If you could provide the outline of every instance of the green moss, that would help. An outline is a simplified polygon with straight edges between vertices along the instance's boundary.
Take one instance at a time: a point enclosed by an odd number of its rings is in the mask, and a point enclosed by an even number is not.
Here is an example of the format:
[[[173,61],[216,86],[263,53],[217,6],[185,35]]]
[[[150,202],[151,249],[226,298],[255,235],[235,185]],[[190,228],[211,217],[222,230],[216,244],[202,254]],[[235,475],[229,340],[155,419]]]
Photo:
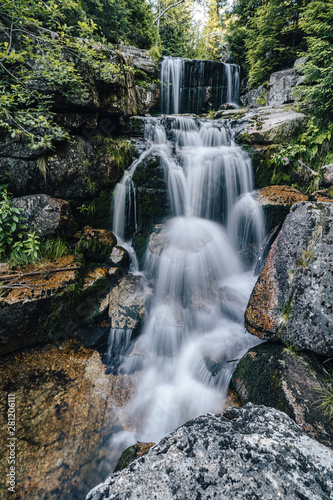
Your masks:
[[[131,463],[136,459],[137,453],[137,452],[134,446],[131,446],[124,450],[124,451],[120,457],[115,468],[114,472],[116,472],[120,471],[124,469]]]

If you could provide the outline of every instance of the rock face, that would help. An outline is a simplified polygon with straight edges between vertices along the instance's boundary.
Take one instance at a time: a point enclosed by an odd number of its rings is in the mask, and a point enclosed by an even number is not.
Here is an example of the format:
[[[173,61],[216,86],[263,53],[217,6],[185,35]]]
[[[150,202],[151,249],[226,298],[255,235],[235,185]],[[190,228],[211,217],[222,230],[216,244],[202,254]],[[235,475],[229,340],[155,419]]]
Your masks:
[[[290,109],[288,105],[282,105],[276,108],[263,107],[249,113],[242,118],[238,125],[234,124],[236,128],[236,137],[239,142],[251,144],[266,144],[287,143],[300,132],[309,119],[303,114]]]
[[[244,405],[249,402],[273,407],[288,414],[303,430],[313,438],[328,446],[333,447],[333,429],[328,419],[320,408],[320,396],[327,388],[327,376],[322,367],[314,355],[294,352],[280,344],[264,343],[251,349],[239,362],[233,375],[232,384]]]
[[[308,200],[308,196],[304,195],[299,191],[289,186],[277,186],[270,186],[257,190],[255,197],[258,205],[262,207],[264,211],[266,224],[269,230],[284,221],[289,212],[290,207],[295,203]]]
[[[295,101],[295,98],[291,90],[303,83],[304,78],[300,76],[295,68],[291,68],[293,69],[288,69],[271,74],[269,82],[269,90],[265,96],[266,100],[266,105],[271,106],[285,104],[290,103]]]
[[[16,278],[14,273],[12,273],[13,278],[0,284],[6,283],[6,288],[0,299],[0,355],[28,346],[37,342],[36,334],[39,326],[39,320],[42,314],[51,315],[52,304],[55,300],[58,293],[65,293],[69,288],[71,284],[75,283],[79,266],[74,260],[74,256],[68,256],[58,259],[56,262],[43,264],[44,272],[34,275],[29,275],[28,272],[37,272],[36,266],[21,268]],[[62,271],[54,272],[55,269],[65,269]]]
[[[53,236],[57,234],[63,235],[66,239],[74,235],[78,227],[73,217],[69,203],[63,200],[57,199],[44,194],[33,195],[12,199],[11,203],[17,208],[21,209],[22,213],[26,220],[22,222],[27,226],[28,231],[35,231],[40,237]]]
[[[117,426],[121,424],[114,408],[126,402],[133,391],[129,375],[117,377],[105,374],[105,368],[97,351],[85,348],[77,341],[70,340],[53,345],[49,344],[35,350],[31,349],[0,359],[1,386],[0,391],[0,423],[1,435],[5,438],[8,432],[7,411],[7,393],[15,393],[17,426],[16,430],[17,444],[16,450],[17,470],[17,494],[11,494],[13,499],[23,498],[27,500],[70,500],[84,498],[93,486],[109,474],[117,461],[110,456],[110,451],[106,444],[110,434],[110,424]],[[4,479],[8,472],[7,453],[1,453],[0,471]],[[4,480],[0,487],[0,498],[8,498]]]
[[[146,304],[151,294],[151,290],[147,286],[142,276],[129,275],[122,278],[117,286],[112,289],[110,293],[110,300],[109,315],[111,319],[111,327],[113,328],[125,330],[130,330],[137,332],[141,324],[146,312]]]
[[[270,251],[264,266],[250,298],[245,317],[245,324],[249,331],[260,338],[268,340],[280,340],[297,348],[309,350],[319,354],[331,356],[333,352],[333,308],[331,299],[333,292],[332,265],[333,231],[333,205],[329,203],[300,202],[294,205]]]
[[[333,452],[304,434],[300,429],[287,415],[274,409],[249,404],[242,408],[229,409],[222,415],[204,415],[193,420],[176,430],[153,447],[145,456],[138,459],[124,470],[113,475],[89,493],[86,500],[104,500],[133,498],[140,499],[153,498],[157,500],[172,499],[242,499],[246,498],[272,500],[279,498],[290,500],[298,498],[307,499],[329,499],[333,488]]]
[[[247,107],[259,107],[263,103],[259,104],[265,97],[266,89],[262,86],[260,86],[256,89],[248,90],[246,94],[240,96],[240,100],[243,105]]]

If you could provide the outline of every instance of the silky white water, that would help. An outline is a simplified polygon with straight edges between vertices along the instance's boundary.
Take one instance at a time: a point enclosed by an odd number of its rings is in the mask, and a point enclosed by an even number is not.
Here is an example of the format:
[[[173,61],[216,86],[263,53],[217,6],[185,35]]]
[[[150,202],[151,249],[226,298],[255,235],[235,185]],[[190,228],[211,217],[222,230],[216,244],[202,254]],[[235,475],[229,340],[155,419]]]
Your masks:
[[[154,290],[140,336],[135,340],[131,340],[131,333],[111,329],[109,357],[111,361],[113,349],[121,351],[120,373],[135,373],[137,384],[136,394],[123,410],[128,422],[137,422],[135,431],[119,433],[113,439],[113,446],[131,444],[136,441],[157,441],[187,420],[207,412],[217,412],[222,410],[231,376],[238,360],[258,340],[246,332],[243,325],[245,308],[255,281],[253,270],[257,249],[264,237],[264,222],[261,209],[257,206],[253,196],[252,164],[248,156],[234,141],[225,121],[202,120],[189,116],[161,116],[144,119],[146,150],[130,167],[116,189],[114,204],[113,229],[121,243],[130,246],[130,242],[125,242],[126,228],[130,219],[137,224],[136,189],[133,180],[134,173],[149,156],[157,156],[163,168],[168,188],[171,215],[159,229],[163,243],[159,251],[147,250],[144,269],[139,272]],[[173,84],[164,88],[180,91],[183,61],[169,59],[161,76]],[[176,95],[167,94],[161,97],[177,110],[181,104]],[[138,264],[132,258],[132,272],[138,273]],[[236,94],[229,92],[230,99]]]
[[[206,412],[216,412],[222,409],[229,382],[238,359],[257,342],[255,338],[245,332],[243,325],[244,312],[255,280],[250,265],[246,271],[237,251],[252,246],[257,247],[264,237],[263,217],[252,196],[253,185],[251,161],[245,152],[233,143],[230,132],[223,121],[216,122],[184,116],[165,116],[157,118],[147,118],[145,129],[147,149],[125,174],[116,191],[113,227],[118,237],[123,238],[129,212],[135,213],[135,187],[132,180],[136,168],[148,155],[158,155],[167,179],[172,216],[162,228],[164,246],[160,255],[147,251],[143,274],[153,288],[153,295],[142,333],[133,344],[127,335],[115,330],[110,342],[124,341],[122,373],[137,371],[137,393],[125,410],[129,422],[134,418],[141,423],[128,440],[156,441],[189,419]]]

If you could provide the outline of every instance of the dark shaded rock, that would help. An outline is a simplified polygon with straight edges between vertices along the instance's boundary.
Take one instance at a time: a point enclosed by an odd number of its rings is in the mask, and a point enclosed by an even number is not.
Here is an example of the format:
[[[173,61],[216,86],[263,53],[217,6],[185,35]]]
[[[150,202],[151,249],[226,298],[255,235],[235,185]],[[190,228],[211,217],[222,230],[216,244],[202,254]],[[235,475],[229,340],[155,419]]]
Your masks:
[[[11,202],[15,207],[21,209],[21,214],[26,220],[22,221],[29,231],[35,231],[40,237],[53,236],[57,234],[61,234],[66,238],[72,237],[78,228],[72,213],[69,203],[66,201],[54,198],[44,194],[32,195],[12,199]]]
[[[268,340],[280,340],[299,349],[306,349],[316,353],[329,356],[333,354],[333,307],[331,298],[333,293],[332,258],[333,238],[333,205],[329,203],[300,202],[294,205],[286,219],[281,230],[270,251],[264,266],[250,298],[245,317],[245,323],[249,331],[260,338]]]
[[[328,164],[330,165],[326,165],[321,168],[322,175],[322,179],[321,183],[323,187],[327,187],[328,188],[332,186],[333,186],[333,164]]]
[[[251,349],[241,360],[237,366],[232,379],[232,386],[236,391],[244,405],[249,402],[273,407],[288,414],[303,430],[313,438],[328,446],[333,447],[333,429],[328,419],[319,408],[319,396],[327,386],[327,375],[315,357],[311,354],[297,353],[279,344],[264,343]]]
[[[87,500],[99,500],[124,499],[132,497],[134,491],[136,499],[154,498],[159,500],[192,498],[203,499],[242,499],[246,498],[272,500],[279,498],[290,500],[298,498],[309,500],[316,497],[329,500],[333,486],[333,454],[332,450],[315,441],[303,433],[297,424],[285,414],[274,409],[249,404],[242,408],[230,408],[222,415],[205,415],[188,422],[155,445],[145,456],[138,459],[127,468],[111,476],[88,494]]]
[[[82,253],[87,259],[98,262],[105,262],[110,254],[113,248],[117,243],[116,236],[112,232],[105,229],[94,229],[87,225],[84,229],[80,239],[76,246],[77,252]]]
[[[270,229],[276,226],[280,223],[284,221],[289,212],[290,207],[295,203],[308,200],[308,196],[303,194],[294,188],[285,185],[279,186],[274,185],[257,190],[255,197],[258,204],[263,208],[265,214],[266,226]]]
[[[118,245],[116,245],[112,250],[108,260],[113,267],[117,267],[128,268],[129,264],[129,255],[127,250],[122,247]]]
[[[165,220],[170,213],[170,205],[168,195],[167,181],[164,170],[159,158],[156,156],[149,156],[142,161],[137,167],[133,176],[133,181],[136,188],[136,225],[134,211],[133,209],[127,230],[129,235],[136,233],[138,237],[134,238],[133,245],[138,254],[142,257],[145,251],[149,236],[154,225]]]
[[[124,330],[131,330],[137,333],[141,325],[146,313],[147,302],[151,296],[151,290],[146,284],[142,276],[128,275],[122,278],[117,285],[111,290],[109,300],[109,315],[111,319],[111,327]]]
[[[320,174],[309,167],[299,160],[297,166],[296,170],[293,173],[293,178],[299,185],[304,187],[308,187],[311,181],[317,179],[317,186],[319,185],[320,177],[319,179]]]

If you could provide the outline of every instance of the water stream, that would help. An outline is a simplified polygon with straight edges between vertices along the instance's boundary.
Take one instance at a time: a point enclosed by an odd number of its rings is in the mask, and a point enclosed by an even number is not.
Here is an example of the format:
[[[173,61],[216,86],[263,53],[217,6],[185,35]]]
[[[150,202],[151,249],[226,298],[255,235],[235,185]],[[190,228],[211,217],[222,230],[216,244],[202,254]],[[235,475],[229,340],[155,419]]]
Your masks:
[[[244,312],[255,281],[253,271],[257,249],[265,235],[262,211],[257,206],[252,195],[253,188],[252,167],[249,157],[234,141],[226,122],[171,115],[145,119],[145,131],[146,151],[131,166],[116,189],[113,228],[120,242],[130,248],[130,242],[125,242],[126,226],[131,215],[136,217],[136,187],[133,182],[134,172],[149,155],[158,156],[166,178],[172,216],[158,229],[162,243],[158,252],[147,250],[143,270],[139,271],[137,261],[132,263],[134,273],[140,272],[154,290],[141,335],[133,342],[128,332],[110,331],[110,347],[126,337],[120,372],[131,373],[136,370],[137,392],[125,409],[126,418],[139,422],[133,433],[120,433],[112,442],[130,444],[136,441],[157,441],[187,420],[207,412],[217,412],[222,410],[231,376],[238,360],[258,340],[245,331],[243,325]],[[166,108],[178,112],[181,107],[184,64],[182,60],[168,58],[163,67],[161,76],[170,92],[163,96]],[[228,86],[235,85],[236,72],[229,68]],[[234,90],[228,88],[226,92],[228,99],[233,100]]]

